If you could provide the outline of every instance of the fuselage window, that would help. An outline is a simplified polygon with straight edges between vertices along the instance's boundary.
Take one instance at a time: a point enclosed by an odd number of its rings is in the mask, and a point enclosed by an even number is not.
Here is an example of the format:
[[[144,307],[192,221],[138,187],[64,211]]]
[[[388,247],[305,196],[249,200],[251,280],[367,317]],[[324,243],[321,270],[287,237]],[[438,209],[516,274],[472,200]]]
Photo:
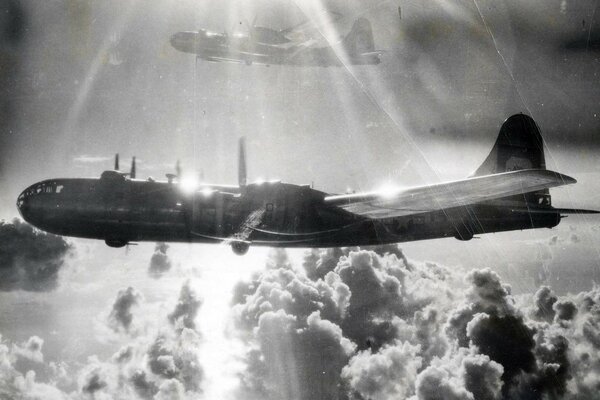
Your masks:
[[[56,188],[56,193],[61,193],[62,189],[63,191],[64,186],[62,185],[58,185]]]
[[[548,195],[543,195],[538,198],[538,204],[541,205],[545,206],[549,206],[551,205],[550,196]]]

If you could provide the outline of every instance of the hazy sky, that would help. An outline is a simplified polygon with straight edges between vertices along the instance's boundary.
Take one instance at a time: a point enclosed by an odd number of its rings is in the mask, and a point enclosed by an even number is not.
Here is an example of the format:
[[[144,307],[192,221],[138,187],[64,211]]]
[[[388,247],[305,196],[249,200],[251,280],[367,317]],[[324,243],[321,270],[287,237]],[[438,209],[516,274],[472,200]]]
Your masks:
[[[119,151],[123,167],[138,156],[138,176],[161,178],[181,159],[185,171],[202,171],[209,182],[236,183],[236,142],[241,135],[247,136],[249,179],[277,178],[294,183],[314,183],[317,189],[333,192],[374,188],[386,182],[409,185],[463,177],[475,170],[489,152],[504,119],[519,111],[533,116],[545,136],[547,167],[577,178],[579,184],[551,191],[554,206],[600,208],[600,60],[597,0],[327,1],[57,0],[45,2],[8,0],[0,8],[0,220],[16,217],[15,197],[29,184],[51,177],[94,177],[112,166],[112,156]],[[293,251],[285,253],[253,248],[246,257],[235,257],[227,246],[142,244],[118,251],[96,241],[48,239],[19,224],[0,225],[0,397],[25,392],[32,398],[151,397],[204,394],[204,398],[346,398],[427,398],[427,376],[461,399],[477,391],[469,383],[469,365],[479,364],[488,376],[490,398],[525,396],[517,382],[565,382],[563,371],[550,380],[545,374],[564,356],[571,364],[569,390],[586,399],[588,383],[600,376],[597,343],[587,339],[600,303],[596,282],[600,279],[600,219],[571,216],[554,229],[495,234],[465,243],[447,239],[400,245],[407,258],[366,253]],[[206,63],[170,48],[169,35],[181,30],[245,31],[245,20],[279,29],[315,17],[324,9],[343,13],[328,41],[337,41],[360,15],[371,20],[376,48],[386,51],[379,66],[311,68]],[[535,342],[522,345],[533,358],[517,365],[476,349],[486,341],[485,321],[478,312],[514,325],[507,337],[536,326]],[[398,369],[380,385],[368,385],[386,359]],[[468,347],[452,323],[461,316],[472,322]],[[559,335],[570,343],[565,354],[555,354]],[[537,292],[541,284],[551,285],[555,293]],[[355,271],[365,279],[356,283],[348,271]],[[332,363],[319,364],[322,351]],[[396,293],[378,293],[397,284]],[[487,267],[496,272],[467,273]],[[323,368],[325,378],[309,374]],[[366,321],[354,321],[363,309]],[[545,391],[561,395],[559,386]]]
[[[276,1],[247,2],[239,1],[97,1],[22,2],[22,31],[16,40],[4,46],[17,66],[3,84],[11,105],[9,130],[3,132],[1,175],[3,184],[1,216],[15,216],[14,197],[33,181],[55,176],[96,176],[111,165],[109,158],[119,151],[124,161],[134,154],[140,159],[140,175],[162,176],[171,169],[178,158],[190,169],[203,169],[208,180],[235,182],[235,142],[240,135],[248,136],[250,178],[275,177],[299,184],[314,181],[317,187],[331,192],[373,187],[388,179],[407,184],[465,175],[474,170],[492,145],[502,121],[515,112],[530,113],[542,128],[550,152],[548,163],[566,173],[595,172],[598,128],[598,49],[569,49],[565,45],[578,38],[587,38],[595,29],[593,1],[531,1],[527,3],[482,1],[378,2],[299,3]],[[335,27],[339,35],[345,35],[359,14],[372,19],[376,47],[387,51],[380,66],[341,68],[296,68],[197,63],[192,55],[176,52],[167,41],[173,32],[204,27],[217,31],[245,30],[242,21],[256,19],[257,23],[278,28],[304,20],[302,11],[327,8],[345,14]],[[401,21],[397,6],[403,7]]]

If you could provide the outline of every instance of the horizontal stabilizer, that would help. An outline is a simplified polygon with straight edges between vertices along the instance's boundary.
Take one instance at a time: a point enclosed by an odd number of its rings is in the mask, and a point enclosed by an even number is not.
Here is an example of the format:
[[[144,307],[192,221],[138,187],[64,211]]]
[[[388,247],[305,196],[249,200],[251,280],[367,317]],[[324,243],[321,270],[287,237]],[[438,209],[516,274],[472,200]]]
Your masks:
[[[600,213],[600,211],[595,210],[579,209],[559,208],[555,208],[556,211],[561,214],[596,214]]]
[[[575,183],[575,179],[553,171],[537,169],[529,169],[469,178],[461,180],[411,188],[363,193],[327,196],[325,202],[339,207],[351,213],[371,218],[386,218],[404,216],[476,204],[506,197],[545,189]]]
[[[516,208],[514,207],[510,210],[515,213],[540,214],[596,214],[600,213],[600,211],[583,209],[577,209],[559,208],[549,207],[543,208],[529,207],[531,208],[522,207]]]

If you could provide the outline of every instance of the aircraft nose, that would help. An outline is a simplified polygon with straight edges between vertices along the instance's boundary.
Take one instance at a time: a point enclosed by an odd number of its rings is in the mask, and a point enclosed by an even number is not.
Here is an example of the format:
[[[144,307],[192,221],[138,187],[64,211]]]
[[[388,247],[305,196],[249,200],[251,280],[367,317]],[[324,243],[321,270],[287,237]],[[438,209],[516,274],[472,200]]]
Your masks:
[[[18,196],[16,204],[19,213],[24,220],[29,222],[30,216],[31,207],[30,202],[27,195],[27,189],[24,191]]]
[[[178,49],[183,45],[184,39],[181,32],[177,32],[170,37],[170,42],[171,46],[177,49]]]

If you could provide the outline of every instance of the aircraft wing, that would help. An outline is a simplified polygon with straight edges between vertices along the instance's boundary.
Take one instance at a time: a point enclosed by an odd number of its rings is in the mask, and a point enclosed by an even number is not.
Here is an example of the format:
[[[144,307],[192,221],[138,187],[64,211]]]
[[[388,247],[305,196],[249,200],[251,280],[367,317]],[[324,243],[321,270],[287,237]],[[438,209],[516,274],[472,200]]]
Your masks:
[[[326,203],[337,206],[352,213],[374,219],[404,216],[465,206],[506,197],[574,183],[576,179],[548,170],[530,169],[513,171],[443,183],[390,191],[383,191],[342,195],[333,195],[325,198]]]
[[[284,35],[289,36],[288,39],[294,41],[297,34],[301,34],[305,36],[314,31],[318,29],[317,25],[324,22],[327,23],[334,23],[339,20],[343,18],[343,14],[333,11],[323,11],[322,13],[318,13],[312,18],[308,18],[297,24],[281,30]],[[324,14],[320,17],[318,16]]]

